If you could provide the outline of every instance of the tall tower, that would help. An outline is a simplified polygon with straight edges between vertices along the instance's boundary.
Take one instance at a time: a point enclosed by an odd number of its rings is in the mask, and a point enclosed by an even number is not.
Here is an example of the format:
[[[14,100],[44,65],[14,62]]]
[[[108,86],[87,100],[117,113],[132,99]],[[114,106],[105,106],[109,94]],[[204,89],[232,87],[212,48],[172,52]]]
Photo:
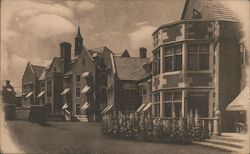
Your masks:
[[[75,56],[81,55],[80,54],[83,48],[83,39],[80,32],[80,28],[78,25],[78,30],[77,34],[75,38]]]

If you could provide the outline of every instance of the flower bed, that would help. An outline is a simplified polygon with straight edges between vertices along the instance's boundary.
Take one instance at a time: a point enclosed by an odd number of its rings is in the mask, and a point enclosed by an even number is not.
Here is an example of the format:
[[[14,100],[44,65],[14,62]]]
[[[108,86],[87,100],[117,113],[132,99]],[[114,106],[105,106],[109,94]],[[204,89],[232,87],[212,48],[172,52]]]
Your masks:
[[[129,116],[129,117],[120,113],[120,114],[116,116],[106,115],[103,116],[102,125],[102,132],[109,137],[123,139],[143,141],[158,142],[165,143],[186,144],[190,144],[194,141],[201,141],[209,137],[205,130],[202,124],[201,120],[198,119],[198,117],[189,117],[188,119],[178,118],[167,119],[155,118],[148,116],[134,114]]]

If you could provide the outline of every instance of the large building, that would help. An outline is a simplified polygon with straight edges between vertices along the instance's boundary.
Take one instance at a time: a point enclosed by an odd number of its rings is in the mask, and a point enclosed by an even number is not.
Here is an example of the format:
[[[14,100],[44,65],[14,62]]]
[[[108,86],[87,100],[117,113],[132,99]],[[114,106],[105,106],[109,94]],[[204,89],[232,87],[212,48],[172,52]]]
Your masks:
[[[45,67],[36,65],[34,65],[28,62],[28,63],[24,72],[22,79],[22,96],[23,94],[22,102],[23,106],[28,107],[30,107],[30,105],[34,105],[39,104],[39,99],[38,101],[37,96],[41,91],[39,79],[45,69]]]
[[[239,32],[237,19],[217,1],[187,0],[180,21],[163,25],[158,28],[153,34],[154,43],[153,56],[153,74],[152,83],[153,99],[152,112],[153,116],[168,117],[187,117],[190,112],[198,112],[199,116],[204,117],[213,117],[216,111],[222,112],[222,127],[224,131],[230,131],[234,129],[233,114],[226,112],[225,109],[230,102],[239,94],[240,86],[240,67]]]

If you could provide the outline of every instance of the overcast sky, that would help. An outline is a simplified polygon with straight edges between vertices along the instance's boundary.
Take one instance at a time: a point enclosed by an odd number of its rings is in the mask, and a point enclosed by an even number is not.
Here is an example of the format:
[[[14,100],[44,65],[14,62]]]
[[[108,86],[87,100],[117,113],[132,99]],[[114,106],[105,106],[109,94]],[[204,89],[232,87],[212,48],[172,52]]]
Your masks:
[[[15,87],[21,87],[21,81],[24,70],[28,61],[34,64],[45,66],[49,64],[54,56],[59,56],[59,43],[63,41],[67,41],[72,43],[76,34],[77,26],[80,26],[82,35],[84,39],[84,45],[89,49],[102,46],[106,46],[116,53],[120,53],[127,48],[132,56],[138,56],[138,48],[143,46],[147,48],[149,53],[151,53],[152,45],[152,40],[151,35],[154,30],[161,25],[169,22],[178,21],[180,18],[184,4],[184,0],[157,0],[151,1],[141,0],[135,1],[129,0],[117,1],[119,0],[96,1],[70,1],[48,0],[32,0],[28,1],[22,0],[3,0],[1,6],[1,60],[2,64],[1,69],[2,80],[7,79],[11,80]],[[235,5],[235,1],[231,1],[226,3],[234,10],[239,10]],[[241,9],[241,14],[246,5]],[[73,53],[74,48],[71,49]]]

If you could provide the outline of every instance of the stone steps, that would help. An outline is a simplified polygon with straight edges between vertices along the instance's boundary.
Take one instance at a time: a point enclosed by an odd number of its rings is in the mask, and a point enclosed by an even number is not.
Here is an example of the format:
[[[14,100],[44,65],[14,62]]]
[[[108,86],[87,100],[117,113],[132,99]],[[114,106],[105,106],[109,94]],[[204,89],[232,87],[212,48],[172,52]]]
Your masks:
[[[219,149],[225,151],[233,152],[238,153],[242,150],[240,148],[236,148],[228,146],[221,145],[207,142],[194,142],[194,144],[205,146],[212,148]]]
[[[239,138],[224,136],[213,136],[209,139],[205,139],[205,141],[201,142],[193,142],[196,144],[209,147],[218,149],[226,151],[232,151],[230,152],[240,153],[242,150],[244,146],[244,140]]]

